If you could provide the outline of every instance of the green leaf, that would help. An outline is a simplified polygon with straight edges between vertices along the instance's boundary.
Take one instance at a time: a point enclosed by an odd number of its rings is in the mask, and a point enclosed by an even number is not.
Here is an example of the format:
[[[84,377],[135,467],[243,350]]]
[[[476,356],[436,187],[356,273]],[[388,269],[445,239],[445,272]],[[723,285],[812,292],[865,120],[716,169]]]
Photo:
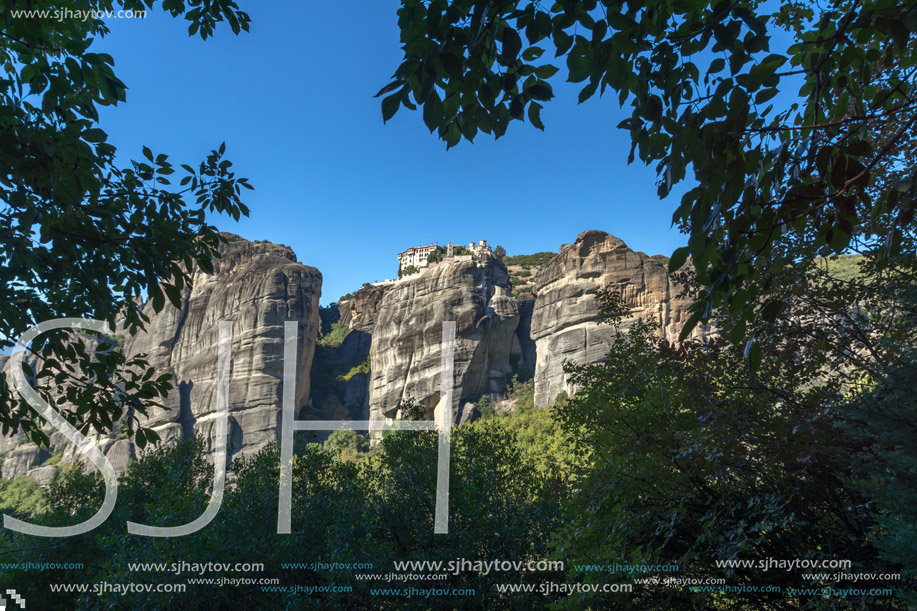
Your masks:
[[[163,283],[162,286],[171,304],[177,309],[181,309],[182,305],[182,300],[181,291],[176,286],[167,283]]]
[[[404,84],[401,80],[396,80],[382,88],[374,97],[380,97],[385,94],[400,88]]]
[[[761,104],[766,102],[776,96],[779,90],[775,88],[768,88],[759,91],[755,96],[755,104]]]
[[[585,86],[580,92],[578,96],[578,103],[582,104],[584,102],[594,95],[597,88],[598,83],[596,81]]]
[[[541,57],[544,52],[542,48],[532,46],[528,48],[522,55],[522,59],[528,62],[534,61]]]
[[[214,273],[213,262],[208,258],[202,258],[197,261],[199,267],[204,273],[212,275]]]
[[[690,253],[690,248],[686,246],[677,248],[673,253],[669,261],[668,270],[671,273],[681,268],[685,263]]]
[[[152,284],[149,288],[149,295],[154,311],[158,313],[164,308],[165,298],[158,284]]]
[[[30,83],[34,79],[41,74],[41,68],[39,64],[29,64],[22,68],[20,75],[20,78],[23,83]]]
[[[461,132],[457,122],[453,120],[443,135],[441,128],[441,136],[447,145],[447,150],[458,144],[461,139]]]
[[[762,360],[762,350],[760,345],[758,342],[754,342],[748,356],[749,367],[752,372],[759,371]]]
[[[383,99],[381,106],[382,109],[383,121],[386,122],[394,116],[400,105],[401,93],[397,93]]]
[[[508,63],[517,58],[522,46],[521,38],[514,28],[508,26],[503,29],[502,44],[502,56],[504,63]]]
[[[97,128],[91,128],[84,131],[82,135],[83,139],[88,142],[93,143],[99,143],[105,141],[107,136],[105,132],[101,129]]]
[[[544,126],[540,116],[542,107],[540,104],[533,102],[529,106],[528,111],[528,115],[529,119],[533,126],[540,130],[544,131]]]
[[[679,341],[683,341],[689,337],[691,333],[700,321],[702,317],[700,311],[694,311],[686,322],[679,335]]]
[[[576,83],[585,80],[590,74],[593,66],[587,56],[583,53],[579,52],[574,48],[567,57],[567,63],[569,71],[568,81]]]
[[[740,320],[738,323],[733,326],[729,333],[729,339],[732,344],[737,346],[744,339],[746,331],[746,323],[744,320]]]
[[[533,98],[540,101],[550,101],[554,96],[551,86],[546,83],[539,83],[532,86],[529,91]]]
[[[534,73],[538,78],[543,79],[547,79],[553,76],[558,72],[558,68],[549,64],[545,64],[547,65],[540,66],[535,69]]]
[[[433,91],[427,99],[423,106],[423,119],[431,133],[438,128],[442,121],[444,116],[443,104],[437,92]]]
[[[773,324],[776,320],[780,312],[784,305],[783,301],[779,300],[773,300],[762,308],[762,318],[767,322]]]
[[[522,118],[524,109],[523,104],[518,97],[514,97],[511,101],[509,105],[509,110],[510,116],[516,119]]]

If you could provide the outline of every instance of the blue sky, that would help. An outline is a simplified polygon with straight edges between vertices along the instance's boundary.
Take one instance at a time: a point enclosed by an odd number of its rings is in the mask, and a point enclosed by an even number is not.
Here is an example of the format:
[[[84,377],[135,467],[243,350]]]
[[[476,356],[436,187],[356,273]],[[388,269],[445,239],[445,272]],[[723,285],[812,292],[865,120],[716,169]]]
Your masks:
[[[396,11],[399,3],[393,0],[310,3],[239,1],[252,18],[251,32],[233,36],[227,27],[206,41],[188,37],[186,23],[155,11],[143,20],[110,20],[111,34],[92,47],[114,56],[116,73],[128,86],[127,103],[103,112],[102,123],[123,159],[139,158],[142,144],[171,156],[173,162],[196,164],[223,140],[239,175],[249,177],[256,190],[247,194],[251,217],[238,222],[214,216],[211,221],[223,230],[292,246],[301,262],[317,267],[324,275],[323,304],[368,282],[396,276],[398,251],[422,243],[486,239],[492,244],[502,244],[510,255],[556,249],[586,229],[602,229],[621,238],[637,251],[668,255],[685,240],[669,223],[678,201],[657,199],[652,169],[637,163],[628,166],[629,134],[614,127],[629,113],[618,108],[614,95],[577,105],[578,88],[555,80],[556,98],[543,109],[545,133],[517,121],[498,142],[482,133],[473,144],[463,143],[449,151],[424,125],[419,113],[402,110],[385,126],[375,94],[388,81],[400,58]]]

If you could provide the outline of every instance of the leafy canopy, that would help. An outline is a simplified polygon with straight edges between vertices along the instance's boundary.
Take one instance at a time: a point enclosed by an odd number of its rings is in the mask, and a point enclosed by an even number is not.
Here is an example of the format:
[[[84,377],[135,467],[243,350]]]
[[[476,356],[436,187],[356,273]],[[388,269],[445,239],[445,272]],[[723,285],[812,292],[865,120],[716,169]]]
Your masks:
[[[16,0],[5,3],[0,36],[0,305],[0,349],[8,349],[23,332],[38,323],[64,317],[84,317],[115,322],[117,316],[131,334],[143,327],[142,298],[148,297],[158,312],[167,300],[177,305],[195,266],[208,273],[222,238],[207,221],[207,212],[225,213],[237,219],[249,211],[240,198],[241,188],[251,188],[246,179],[236,177],[222,144],[196,166],[181,165],[184,176],[174,179],[176,168],[166,155],[143,147],[141,159],[122,165],[99,122],[98,108],[126,101],[126,85],[115,75],[113,57],[92,51],[93,40],[110,32],[97,13],[87,19],[30,16],[20,11],[55,11],[59,5],[48,1]],[[93,351],[63,332],[44,336],[33,347],[36,384],[56,387],[57,392],[46,397],[72,421],[84,430],[110,431],[113,421],[132,411],[139,412],[169,389],[168,379],[154,379],[142,355],[128,361],[119,350],[110,350],[105,358],[93,358]],[[189,21],[189,33],[209,38],[219,22],[227,21],[234,33],[249,29],[249,17],[231,0],[164,0],[162,10]],[[5,434],[20,427],[37,441],[46,441],[24,402],[10,392],[4,373],[0,377],[0,433]],[[80,10],[104,11],[153,9],[154,0],[96,0],[79,3]],[[136,439],[141,447],[156,434],[140,429]],[[78,362],[78,370],[64,361]]]
[[[914,146],[917,6],[886,0],[830,0],[824,3],[761,3],[756,1],[564,0],[546,3],[523,0],[406,0],[398,11],[403,57],[390,83],[381,90],[383,119],[390,119],[400,107],[423,107],[423,121],[451,147],[482,132],[501,137],[512,121],[527,121],[542,130],[542,106],[554,97],[551,78],[563,70],[568,82],[581,83],[580,101],[612,90],[632,114],[618,126],[631,134],[631,157],[656,166],[659,197],[667,197],[679,183],[686,183],[672,221],[689,235],[688,244],[672,253],[670,269],[680,269],[690,258],[701,288],[684,335],[722,306],[738,314],[738,339],[752,334],[755,327],[776,319],[782,296],[773,290],[777,280],[804,262],[854,246],[877,253],[880,267],[899,254],[914,234],[915,188]]]

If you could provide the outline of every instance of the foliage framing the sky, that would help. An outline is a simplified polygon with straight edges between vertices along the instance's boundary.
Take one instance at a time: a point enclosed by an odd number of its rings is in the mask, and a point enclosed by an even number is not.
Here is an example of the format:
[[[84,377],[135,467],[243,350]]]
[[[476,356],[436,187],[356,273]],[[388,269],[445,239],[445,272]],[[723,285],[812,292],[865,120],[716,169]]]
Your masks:
[[[208,212],[226,213],[236,219],[249,212],[240,197],[242,188],[251,188],[246,179],[236,177],[222,144],[195,167],[182,163],[183,178],[173,179],[176,170],[167,155],[142,147],[142,158],[122,166],[116,160],[116,150],[99,124],[99,108],[125,102],[127,86],[114,74],[112,56],[91,51],[93,40],[109,33],[101,16],[117,9],[140,11],[154,8],[154,0],[136,0],[59,3],[18,0],[4,6],[0,46],[0,212],[0,347],[5,349],[33,325],[59,318],[89,318],[108,321],[114,329],[117,317],[132,334],[145,323],[142,298],[148,298],[157,312],[168,302],[179,304],[193,267],[212,272],[211,260],[223,239],[205,217]],[[138,412],[169,390],[168,376],[154,379],[142,354],[128,361],[119,350],[108,351],[104,358],[62,332],[42,337],[28,366],[37,386],[56,388],[45,397],[85,433],[92,429],[106,433],[121,416]],[[209,38],[219,22],[227,21],[235,33],[248,29],[249,17],[231,0],[165,0],[160,8],[189,22],[189,34]],[[13,395],[4,373],[0,375],[0,432],[6,434],[20,428],[38,441],[48,441],[23,400]],[[136,430],[138,446],[157,438],[154,432],[140,428]],[[73,18],[55,16],[61,9],[87,11]],[[134,420],[128,419],[128,430],[134,431]],[[47,16],[23,11],[49,11]]]
[[[881,266],[912,246],[915,199],[914,137],[917,6],[885,0],[837,0],[816,5],[797,2],[766,4],[752,1],[564,0],[548,3],[525,0],[407,0],[399,11],[403,58],[390,83],[381,90],[383,119],[388,120],[401,107],[423,107],[423,121],[451,147],[482,132],[501,137],[513,120],[527,121],[542,130],[542,106],[554,97],[550,78],[565,68],[568,82],[583,83],[579,100],[614,92],[621,105],[629,104],[633,113],[618,126],[632,134],[631,157],[656,166],[659,196],[666,197],[676,185],[694,175],[672,218],[689,235],[688,244],[673,253],[669,268],[676,271],[690,259],[701,288],[684,335],[722,306],[738,315],[737,336],[753,335],[753,327],[774,321],[782,305],[778,278],[816,257],[853,248],[876,251]],[[545,58],[553,50],[556,62]]]

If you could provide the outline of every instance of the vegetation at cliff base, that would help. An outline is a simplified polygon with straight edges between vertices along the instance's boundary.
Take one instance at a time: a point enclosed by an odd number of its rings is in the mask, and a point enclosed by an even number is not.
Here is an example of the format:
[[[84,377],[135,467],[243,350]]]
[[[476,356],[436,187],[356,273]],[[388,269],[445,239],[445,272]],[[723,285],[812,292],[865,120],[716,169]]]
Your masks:
[[[252,576],[285,585],[317,586],[311,597],[265,589],[258,585],[188,587],[184,592],[162,592],[151,598],[146,592],[86,594],[54,593],[48,586],[62,579],[55,571],[35,571],[24,581],[15,568],[0,567],[0,581],[17,584],[17,591],[36,609],[142,608],[229,609],[328,608],[429,608],[429,600],[421,596],[408,600],[391,600],[369,593],[379,586],[375,579],[356,579],[353,575],[391,572],[392,560],[417,559],[446,562],[458,558],[476,559],[488,548],[511,559],[546,557],[548,538],[558,519],[557,497],[545,492],[546,481],[514,441],[514,435],[497,421],[456,429],[452,437],[452,481],[448,535],[433,536],[433,511],[436,488],[437,440],[436,432],[399,431],[388,433],[373,452],[365,456],[367,440],[352,431],[338,431],[322,446],[306,443],[293,461],[292,534],[277,535],[279,456],[276,445],[234,462],[220,512],[208,527],[189,536],[161,539],[129,536],[123,528],[126,520],[155,524],[182,524],[194,519],[205,507],[211,491],[213,472],[200,438],[165,445],[131,465],[119,481],[119,501],[113,515],[93,532],[36,548],[28,538],[5,530],[0,537],[4,552],[27,548],[30,562],[84,562],[80,581],[92,583],[139,579],[128,567],[130,563],[263,563],[265,569]],[[493,586],[507,580],[537,584],[536,574],[524,571],[494,572],[459,571],[437,581],[436,588],[475,588],[476,596],[450,599],[449,608],[500,608],[510,604],[540,605],[542,595],[535,592],[508,597]],[[100,477],[70,470],[46,495],[51,507],[35,519],[44,524],[67,524],[88,515],[98,507],[102,494]],[[170,570],[144,571],[143,583],[171,584],[201,575],[177,574]],[[317,561],[363,564],[365,570],[311,571],[299,567]],[[352,591],[325,591],[322,587],[346,583]]]

